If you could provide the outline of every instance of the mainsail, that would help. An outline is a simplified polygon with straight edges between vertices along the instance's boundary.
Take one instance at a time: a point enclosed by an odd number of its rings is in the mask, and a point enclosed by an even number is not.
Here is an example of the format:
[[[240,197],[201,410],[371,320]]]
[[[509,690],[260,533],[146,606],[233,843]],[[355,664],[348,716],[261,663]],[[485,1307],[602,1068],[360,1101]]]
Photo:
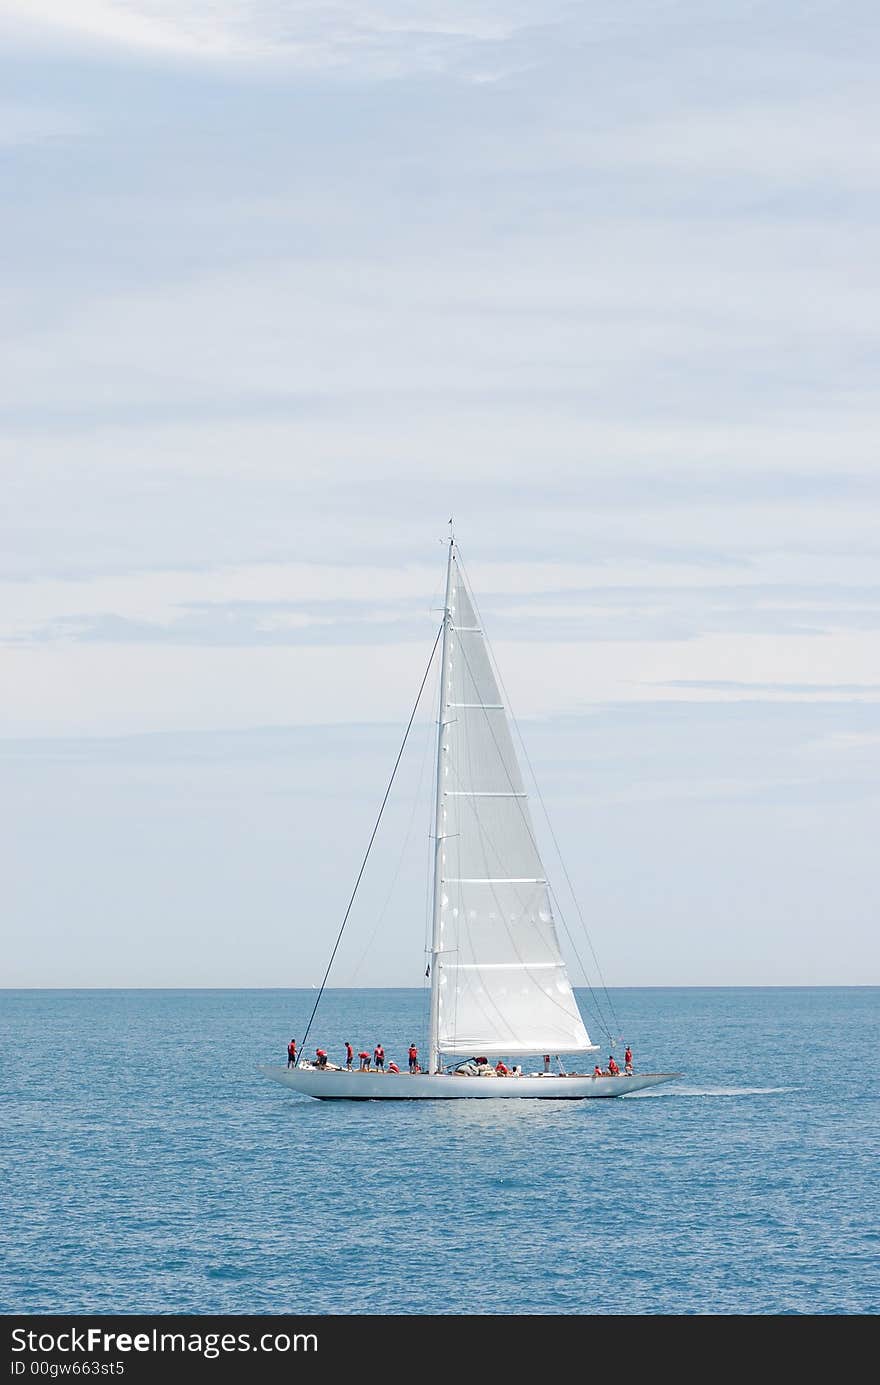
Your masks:
[[[451,543],[441,684],[438,766],[434,945],[432,949],[432,1067],[439,1055],[460,1056],[583,1052],[593,1047],[583,1024],[560,950],[545,877],[507,717],[480,626]]]

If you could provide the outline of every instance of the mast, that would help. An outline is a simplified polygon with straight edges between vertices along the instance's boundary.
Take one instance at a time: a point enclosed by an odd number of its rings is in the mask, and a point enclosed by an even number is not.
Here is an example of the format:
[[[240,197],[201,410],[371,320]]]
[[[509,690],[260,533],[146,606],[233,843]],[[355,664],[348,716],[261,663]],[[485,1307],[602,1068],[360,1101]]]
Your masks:
[[[443,783],[443,756],[446,748],[444,740],[447,723],[446,717],[448,696],[448,634],[451,616],[450,606],[454,536],[450,529],[441,651],[436,777],[434,876],[433,883],[433,918],[430,962],[431,980],[429,1047],[429,1073],[436,1073],[440,1062],[439,1041],[439,1021],[440,977],[439,972],[441,899],[442,891],[443,809],[444,792]]]

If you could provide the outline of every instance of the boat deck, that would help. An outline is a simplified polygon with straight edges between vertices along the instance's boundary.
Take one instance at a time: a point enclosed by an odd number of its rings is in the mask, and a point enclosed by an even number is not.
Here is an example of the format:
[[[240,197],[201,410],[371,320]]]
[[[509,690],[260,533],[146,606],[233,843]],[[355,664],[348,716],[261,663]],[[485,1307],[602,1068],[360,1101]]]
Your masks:
[[[678,1078],[680,1073],[641,1073],[610,1075],[533,1073],[516,1076],[491,1074],[473,1075],[416,1073],[317,1067],[304,1064],[296,1068],[265,1066],[260,1069],[266,1076],[305,1095],[324,1100],[381,1100],[530,1099],[580,1100],[594,1098],[619,1098]]]

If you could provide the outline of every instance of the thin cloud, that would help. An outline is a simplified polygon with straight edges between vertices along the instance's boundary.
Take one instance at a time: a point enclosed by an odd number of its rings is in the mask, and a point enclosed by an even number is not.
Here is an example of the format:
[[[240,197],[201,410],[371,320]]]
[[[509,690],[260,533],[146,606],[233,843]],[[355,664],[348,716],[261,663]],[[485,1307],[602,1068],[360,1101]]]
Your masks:
[[[792,682],[768,682],[718,679],[706,680],[696,680],[678,679],[654,686],[725,691],[776,692],[799,694],[812,694],[821,693],[836,694],[845,693],[872,695],[880,693],[880,683]]]
[[[228,64],[279,64],[308,72],[352,69],[384,76],[458,68],[468,71],[474,47],[479,57],[472,76],[477,81],[492,81],[501,74],[494,51],[535,21],[531,8],[517,0],[506,3],[454,0],[424,0],[416,9],[402,0],[372,0],[369,4],[271,0],[253,0],[245,7],[233,0],[131,0],[123,7],[114,0],[39,0],[7,0],[6,24],[33,43],[62,39],[79,44],[116,47],[157,58]],[[542,24],[565,12],[565,6],[557,3],[542,13]]]
[[[0,103],[0,148],[12,149],[47,144],[67,143],[81,138],[91,130],[90,121],[81,113],[49,105],[23,103],[7,101]]]

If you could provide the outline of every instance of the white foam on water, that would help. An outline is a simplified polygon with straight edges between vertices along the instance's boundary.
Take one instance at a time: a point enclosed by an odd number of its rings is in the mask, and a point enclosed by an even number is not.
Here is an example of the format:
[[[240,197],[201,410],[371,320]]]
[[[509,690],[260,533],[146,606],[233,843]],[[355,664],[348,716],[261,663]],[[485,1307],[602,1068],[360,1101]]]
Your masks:
[[[630,1095],[627,1100],[642,1099],[655,1099],[667,1097],[731,1097],[787,1093],[798,1089],[791,1087],[666,1087],[661,1090],[648,1090]]]

